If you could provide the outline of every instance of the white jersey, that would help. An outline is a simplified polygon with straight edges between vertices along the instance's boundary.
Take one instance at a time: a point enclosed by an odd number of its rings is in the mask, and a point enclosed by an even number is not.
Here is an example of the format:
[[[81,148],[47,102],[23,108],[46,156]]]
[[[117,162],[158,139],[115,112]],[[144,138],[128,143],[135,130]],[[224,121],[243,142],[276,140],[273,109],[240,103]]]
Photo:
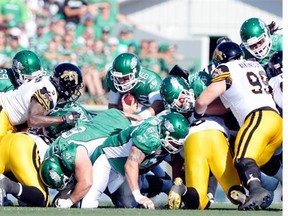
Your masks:
[[[33,97],[44,107],[46,116],[52,109],[54,109],[57,102],[58,95],[54,86],[50,81],[48,77],[39,77],[34,79],[29,82],[23,84],[17,89],[0,94],[0,101],[3,108],[7,114],[11,124],[15,126],[26,122],[28,117],[28,108],[30,104],[32,97]]]
[[[269,92],[268,80],[264,69],[258,62],[245,60],[236,60],[223,64],[219,65],[213,72],[212,77],[212,81],[219,81],[224,79],[232,81],[230,88],[225,91],[220,97],[221,100],[226,108],[230,108],[233,114],[237,120],[240,126],[242,126],[244,122],[246,117],[253,111],[262,107],[269,107],[277,111],[275,103],[272,96]]]
[[[284,75],[280,74],[276,76],[271,78],[269,81],[269,85],[272,87],[273,91],[273,97],[277,105],[281,108],[282,108],[283,92],[282,86],[283,84],[283,76]]]

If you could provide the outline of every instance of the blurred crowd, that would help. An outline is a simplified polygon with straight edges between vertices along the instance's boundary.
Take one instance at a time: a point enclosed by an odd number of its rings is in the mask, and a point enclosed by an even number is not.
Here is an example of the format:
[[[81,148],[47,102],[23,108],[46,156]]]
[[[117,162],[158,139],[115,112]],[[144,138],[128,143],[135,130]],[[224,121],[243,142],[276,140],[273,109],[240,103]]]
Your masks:
[[[177,45],[166,43],[161,44],[153,39],[145,39],[138,41],[134,39],[134,32],[138,25],[127,17],[119,12],[119,6],[117,0],[0,0],[0,67],[10,67],[13,56],[20,50],[25,49],[29,49],[37,53],[41,59],[44,70],[49,73],[58,62],[69,62],[77,64],[82,70],[84,76],[85,94],[81,98],[83,103],[96,104],[107,104],[107,99],[106,92],[103,86],[103,80],[113,60],[119,53],[130,52],[137,54],[140,58],[143,66],[154,71],[164,78],[171,67],[183,57],[176,54]]]

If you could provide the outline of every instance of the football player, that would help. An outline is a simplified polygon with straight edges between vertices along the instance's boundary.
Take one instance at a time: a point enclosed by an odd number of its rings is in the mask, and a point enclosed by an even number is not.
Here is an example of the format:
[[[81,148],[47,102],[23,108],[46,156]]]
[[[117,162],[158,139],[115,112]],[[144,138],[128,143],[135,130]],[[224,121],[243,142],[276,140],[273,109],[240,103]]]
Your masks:
[[[208,115],[197,121],[193,118],[193,112],[195,101],[193,89],[196,85],[195,89],[199,95],[207,86],[201,81],[201,77],[193,78],[194,83],[190,84],[183,77],[168,75],[163,81],[160,87],[160,93],[164,101],[172,111],[176,111],[184,115],[189,119],[191,124],[189,132],[184,145],[184,153],[182,152],[182,156],[185,160],[185,187],[183,181],[176,178],[176,184],[171,188],[168,199],[168,204],[170,209],[176,209],[180,208],[183,200],[186,208],[193,209],[205,209],[209,207],[210,203],[208,195],[210,193],[214,194],[216,192],[210,189],[209,185],[211,181],[211,175],[215,176],[217,180],[222,187],[226,195],[231,202],[235,204],[241,204],[245,198],[245,189],[241,186],[241,182],[233,163],[233,158],[230,150],[228,141],[229,133],[222,117],[218,116]],[[241,194],[241,197],[236,199],[232,196],[236,194]],[[173,178],[184,176],[174,174]],[[203,143],[206,146],[203,148]],[[175,173],[174,168],[172,173]]]
[[[122,53],[117,56],[114,60],[112,66],[107,73],[105,80],[105,86],[108,91],[109,101],[108,108],[118,108],[118,104],[121,102],[121,98],[123,94],[130,93],[134,95],[139,104],[142,105],[142,110],[139,114],[129,113],[124,111],[125,115],[133,120],[140,121],[149,117],[157,114],[164,110],[164,105],[159,92],[159,87],[162,81],[160,76],[156,73],[147,69],[142,67],[139,58],[135,54],[129,53]]]
[[[12,133],[4,135],[0,139],[0,206],[6,205],[5,202],[5,198],[9,193],[28,206],[41,207],[47,207],[50,203],[48,189],[42,182],[39,177],[39,173],[38,172],[40,164],[44,158],[44,155],[48,145],[38,136],[26,133]],[[15,178],[15,181],[11,180]]]
[[[0,92],[6,92],[10,90],[13,90],[17,88],[24,83],[29,81],[34,78],[43,74],[43,71],[41,67],[41,63],[40,60],[37,55],[33,52],[29,50],[22,50],[18,52],[17,52],[13,58],[12,61],[12,67],[10,68],[1,68],[0,71]],[[7,197],[4,197],[4,205],[10,206],[13,205],[12,201],[8,200]],[[0,111],[2,108],[2,106],[0,106]]]
[[[283,52],[281,51],[277,51],[270,56],[268,64],[271,77],[269,80],[269,85],[271,86],[272,90],[273,97],[277,105],[280,112],[281,113],[282,113],[282,109],[283,91],[283,78],[282,71],[283,63],[282,65],[283,56]]]
[[[80,70],[77,66],[70,63],[61,63],[55,67],[54,73],[49,77],[37,77],[29,82],[23,84],[18,88],[16,90],[10,91],[0,94],[0,103],[3,108],[0,114],[0,121],[2,126],[0,130],[0,136],[17,131],[16,127],[26,123],[27,122],[28,127],[36,127],[34,128],[45,127],[50,125],[66,123],[74,124],[79,115],[78,113],[74,112],[67,113],[65,116],[47,116],[48,113],[55,108],[56,104],[62,101],[74,101],[78,99],[81,94],[80,91],[83,85],[82,78],[82,74]]]
[[[245,20],[241,26],[240,31],[240,35],[242,43],[241,42],[240,46],[244,52],[244,55],[246,59],[257,61],[263,66],[265,70],[268,68],[268,62],[270,57],[274,52],[283,50],[282,40],[283,36],[282,34],[277,34],[276,32],[281,29],[276,26],[275,22],[271,22],[268,26],[264,21],[258,18],[250,18]],[[268,71],[268,78],[272,77],[271,76]]]
[[[65,198],[57,198],[55,202],[56,207],[69,208],[75,203],[81,200],[80,205],[83,208],[97,208],[99,201],[101,195],[107,187],[110,193],[114,192],[124,183],[126,176],[126,181],[127,187],[125,196],[130,198],[123,197],[123,202],[127,201],[126,207],[136,207],[137,203],[142,204],[145,208],[154,209],[153,201],[140,193],[140,187],[138,183],[139,177],[139,173],[148,171],[154,166],[159,163],[170,153],[175,153],[181,150],[185,138],[188,133],[188,122],[181,114],[175,113],[168,114],[162,118],[154,117],[148,119],[137,125],[131,126],[119,132],[120,126],[119,121],[123,123],[130,124],[128,120],[123,119],[122,111],[119,114],[118,118],[113,117],[113,122],[114,128],[111,128],[111,121],[107,121],[108,117],[103,117],[101,121],[96,120],[102,113],[93,118],[94,124],[84,124],[73,129],[65,133],[53,143],[47,152],[47,157],[42,164],[40,170],[40,175],[44,183],[52,188],[63,189],[72,175],[75,175],[76,183],[72,192]],[[109,126],[112,130],[116,134],[107,138],[107,132],[104,126]],[[52,172],[58,176],[61,181],[55,181],[50,174]],[[102,143],[98,142],[101,137],[106,140]],[[88,143],[82,140],[83,138],[91,141]],[[106,133],[106,137],[98,135]],[[108,109],[114,112],[115,109]],[[99,131],[100,127],[103,131]]]
[[[29,50],[23,50],[18,52],[17,52],[13,58],[12,63],[12,67],[10,68],[1,68],[0,71],[0,92],[6,92],[10,90],[13,90],[17,88],[24,83],[29,81],[38,76],[42,76],[43,72],[41,65],[40,59],[38,57],[35,53]]]
[[[265,79],[266,73],[263,67],[257,61],[248,61],[243,59],[243,52],[238,44],[231,42],[226,42],[218,45],[215,52],[218,59],[221,64],[217,66],[212,75],[212,82],[197,98],[194,111],[197,117],[204,115],[209,104],[219,97],[226,108],[229,108],[237,120],[240,127],[236,137],[234,152],[234,162],[240,177],[244,185],[249,190],[249,196],[245,203],[238,208],[241,210],[253,210],[262,208],[271,201],[271,193],[262,187],[260,167],[267,163],[274,153],[282,144],[282,119],[277,110],[275,103],[269,90],[267,79]],[[224,54],[232,50],[238,54],[232,58],[228,58]],[[263,54],[264,50],[258,53]]]

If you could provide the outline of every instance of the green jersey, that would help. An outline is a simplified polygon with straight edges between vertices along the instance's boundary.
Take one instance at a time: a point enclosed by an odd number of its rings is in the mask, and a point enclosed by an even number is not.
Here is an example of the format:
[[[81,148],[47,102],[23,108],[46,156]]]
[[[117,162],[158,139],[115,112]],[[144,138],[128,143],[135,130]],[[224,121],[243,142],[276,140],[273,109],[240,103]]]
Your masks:
[[[95,114],[93,114],[89,112],[79,103],[75,101],[76,102],[59,103],[51,113],[49,113],[49,116],[65,116],[66,113],[74,111],[79,113],[80,115],[79,120],[82,121],[87,122],[93,118]],[[69,130],[73,128],[75,126],[65,123],[62,124],[49,126],[44,129],[45,135],[46,135],[51,139],[55,139],[59,136],[64,132]]]
[[[11,68],[0,68],[0,92],[7,92],[7,91],[16,89],[18,86],[16,82],[13,80],[15,80],[13,72]]]
[[[98,114],[94,117],[88,121],[83,121],[79,120],[77,123],[77,126],[63,133],[51,144],[46,152],[45,158],[55,154],[60,156],[62,161],[65,166],[70,172],[74,172],[76,154],[76,150],[79,145],[84,146],[87,150],[90,159],[97,147],[101,145],[103,141],[107,137],[117,134],[123,129],[127,128],[130,124],[129,120],[123,116],[123,114],[120,110],[114,109],[109,109]]]
[[[140,71],[137,83],[129,92],[134,95],[139,103],[144,106],[148,107],[150,106],[152,101],[151,98],[153,98],[153,101],[158,100],[162,100],[159,90],[162,80],[160,76],[156,73],[145,68],[141,68],[143,69]],[[105,88],[109,91],[117,92],[116,88],[114,86],[113,79],[111,73],[111,68],[107,73],[105,80]]]
[[[205,71],[199,71],[201,72],[197,72],[189,73],[188,78],[188,82],[190,86],[193,89],[194,93],[196,99],[202,92],[211,82],[211,78],[212,78],[211,74],[209,74]]]
[[[113,136],[107,138],[101,146],[99,146],[93,154],[92,159],[93,162],[102,154],[104,153],[113,169],[118,172],[124,176],[125,174],[124,166],[129,155],[130,150],[131,146],[135,146],[142,151],[146,155],[143,161],[140,165],[140,174],[149,171],[153,167],[162,162],[169,153],[162,147],[159,134],[159,130],[158,125],[161,120],[161,117],[154,117],[149,118],[142,122],[137,125],[131,126],[128,128]]]

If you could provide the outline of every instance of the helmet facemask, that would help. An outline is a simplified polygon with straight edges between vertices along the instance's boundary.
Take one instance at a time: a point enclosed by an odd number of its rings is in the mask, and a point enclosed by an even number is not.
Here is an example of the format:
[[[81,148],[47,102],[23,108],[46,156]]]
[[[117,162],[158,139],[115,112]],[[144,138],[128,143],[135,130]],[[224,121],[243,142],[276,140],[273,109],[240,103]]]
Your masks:
[[[114,71],[112,71],[113,82],[115,87],[117,91],[121,93],[125,93],[134,88],[134,87],[137,83],[136,73],[131,73],[124,75],[120,72]]]
[[[19,85],[21,85],[28,82],[37,77],[38,77],[42,76],[43,72],[43,70],[39,70],[34,72],[30,75],[22,74],[20,70],[18,70],[18,72],[17,70],[15,74],[14,72],[16,79],[16,80]]]
[[[160,139],[162,145],[166,150],[168,152],[172,154],[175,154],[181,151],[183,148],[184,139],[179,139],[177,140],[172,137],[168,131],[166,131],[165,136],[164,138]]]
[[[272,41],[269,34],[266,29],[266,32],[265,32],[258,37],[253,37],[244,42],[243,43],[247,50],[254,56],[259,59],[266,57],[270,50],[272,45]],[[257,44],[261,44],[260,46]],[[256,46],[258,45],[259,47]]]
[[[194,93],[192,89],[188,90],[183,89],[176,100],[175,98],[174,100],[170,106],[171,109],[175,109],[178,112],[182,113],[186,113],[190,111],[193,111],[195,104]],[[182,104],[181,105],[180,107],[177,102],[180,100],[185,100],[182,102],[178,102]]]

